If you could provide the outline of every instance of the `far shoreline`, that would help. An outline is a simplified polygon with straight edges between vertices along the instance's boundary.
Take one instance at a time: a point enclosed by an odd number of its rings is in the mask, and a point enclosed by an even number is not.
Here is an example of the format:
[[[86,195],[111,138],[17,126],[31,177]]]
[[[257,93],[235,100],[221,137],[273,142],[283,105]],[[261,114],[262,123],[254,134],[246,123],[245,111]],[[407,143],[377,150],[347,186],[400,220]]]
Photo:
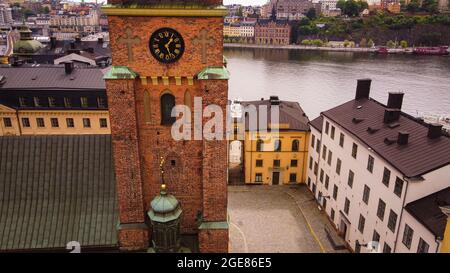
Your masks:
[[[372,53],[376,53],[377,48],[369,48],[347,47],[349,48],[341,47],[319,47],[315,46],[295,45],[294,44],[288,45],[273,45],[251,44],[229,43],[224,43],[224,48],[252,48],[275,49],[286,49],[305,50],[328,51],[351,52],[359,52]],[[401,49],[402,53],[406,53]]]

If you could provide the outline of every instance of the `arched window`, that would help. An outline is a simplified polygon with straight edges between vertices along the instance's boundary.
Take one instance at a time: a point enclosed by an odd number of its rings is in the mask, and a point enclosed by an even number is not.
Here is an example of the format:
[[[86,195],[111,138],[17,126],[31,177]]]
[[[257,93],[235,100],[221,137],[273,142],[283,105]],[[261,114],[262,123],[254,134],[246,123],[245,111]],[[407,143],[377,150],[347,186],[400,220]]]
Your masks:
[[[262,139],[258,139],[257,142],[256,147],[256,151],[261,152],[263,149],[263,141]]]
[[[275,139],[274,146],[274,151],[279,152],[281,151],[281,140],[277,139],[276,141]]]
[[[171,116],[171,112],[173,107],[175,106],[175,98],[172,94],[168,93],[166,93],[161,96],[160,100],[161,104],[161,124],[164,125],[168,125],[173,124],[176,120],[176,118]]]
[[[294,141],[293,139],[292,146],[292,151],[296,152],[299,151],[299,140],[295,139]]]

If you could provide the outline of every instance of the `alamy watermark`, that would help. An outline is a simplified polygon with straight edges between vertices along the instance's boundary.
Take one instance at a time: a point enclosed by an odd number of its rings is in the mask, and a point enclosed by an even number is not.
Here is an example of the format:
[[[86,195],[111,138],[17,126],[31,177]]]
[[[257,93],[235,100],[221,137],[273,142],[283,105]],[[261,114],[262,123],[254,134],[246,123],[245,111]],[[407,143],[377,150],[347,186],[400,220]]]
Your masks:
[[[185,140],[244,140],[246,131],[254,132],[248,136],[253,140],[257,140],[258,134],[270,132],[273,136],[279,134],[280,118],[280,108],[278,104],[263,104],[259,105],[247,104],[227,105],[225,114],[219,105],[213,104],[208,105],[203,108],[201,97],[195,97],[193,111],[187,105],[177,105],[172,108],[171,117],[177,118],[171,128],[171,135],[173,139],[178,141]]]

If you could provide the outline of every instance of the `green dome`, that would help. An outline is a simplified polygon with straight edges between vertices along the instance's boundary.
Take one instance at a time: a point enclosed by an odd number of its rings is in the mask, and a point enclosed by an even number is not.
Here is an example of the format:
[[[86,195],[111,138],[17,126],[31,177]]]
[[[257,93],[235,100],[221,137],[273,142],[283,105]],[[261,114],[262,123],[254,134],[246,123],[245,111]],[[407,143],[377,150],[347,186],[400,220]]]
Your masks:
[[[175,220],[179,218],[182,212],[179,202],[173,195],[167,194],[165,185],[163,184],[161,187],[161,191],[159,195],[154,198],[151,203],[151,208],[148,214],[149,218],[153,221],[163,223]]]
[[[29,54],[35,53],[39,50],[44,47],[39,41],[35,40],[20,40],[16,42],[15,43],[13,49],[14,53],[18,54],[22,53]]]

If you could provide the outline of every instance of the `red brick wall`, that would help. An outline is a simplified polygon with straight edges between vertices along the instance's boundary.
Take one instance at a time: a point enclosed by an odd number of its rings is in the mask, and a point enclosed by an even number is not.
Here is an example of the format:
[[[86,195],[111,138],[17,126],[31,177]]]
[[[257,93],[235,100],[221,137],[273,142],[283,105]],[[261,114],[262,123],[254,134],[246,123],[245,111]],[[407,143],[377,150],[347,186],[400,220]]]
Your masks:
[[[142,223],[145,212],[149,209],[151,200],[159,193],[161,178],[159,170],[160,156],[166,159],[166,168],[165,180],[169,193],[173,194],[180,202],[183,210],[182,233],[198,234],[198,213],[203,214],[203,221],[227,221],[227,141],[174,141],[171,135],[171,126],[160,126],[160,97],[163,92],[170,92],[176,97],[176,104],[184,104],[184,95],[187,89],[192,96],[192,106],[194,97],[203,97],[203,106],[214,103],[220,106],[225,114],[228,94],[228,84],[226,80],[201,81],[195,80],[193,85],[188,85],[186,78],[182,79],[181,85],[177,85],[172,77],[168,86],[162,84],[161,79],[158,85],[153,85],[151,79],[147,78],[147,85],[143,84],[139,78],[134,81],[118,80],[109,80],[107,84],[108,100],[110,109],[119,200],[120,216],[121,221]],[[113,55],[113,66],[128,66],[142,77],[160,77],[165,76],[192,77],[207,66],[223,66],[223,18],[194,18],[126,17],[108,16],[111,44]],[[162,27],[170,27],[175,29],[184,37],[185,51],[181,59],[173,64],[161,64],[152,57],[148,47],[148,41],[153,31]],[[200,249],[204,251],[228,251],[228,230],[202,232],[199,237]],[[202,64],[200,46],[194,46],[192,41],[202,28],[207,28],[209,38],[215,39],[215,45],[208,48],[207,64]],[[128,63],[127,47],[116,42],[123,34],[126,27],[133,29],[133,36],[141,37],[141,44],[133,47],[134,62]],[[144,119],[144,94],[147,90],[150,96],[150,123]],[[141,236],[134,234],[118,236],[122,243],[129,244],[130,240],[144,240],[146,236]],[[171,166],[171,160],[175,160],[175,166]]]
[[[199,233],[199,244],[200,252],[205,253],[227,253],[229,245],[228,244],[228,230],[201,230]]]

